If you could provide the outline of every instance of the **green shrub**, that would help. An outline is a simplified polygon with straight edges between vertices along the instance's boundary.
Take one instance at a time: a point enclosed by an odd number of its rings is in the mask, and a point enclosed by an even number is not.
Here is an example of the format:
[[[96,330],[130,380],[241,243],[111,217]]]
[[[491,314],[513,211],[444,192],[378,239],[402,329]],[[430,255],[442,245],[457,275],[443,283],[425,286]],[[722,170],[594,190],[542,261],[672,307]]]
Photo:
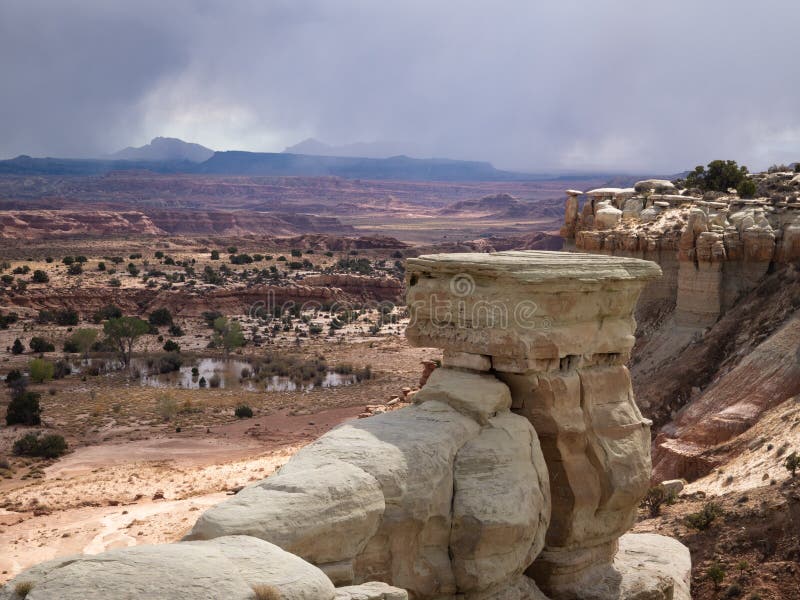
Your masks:
[[[21,456],[30,456],[48,458],[56,458],[66,453],[68,446],[63,436],[56,434],[50,434],[40,437],[36,434],[30,433],[15,441],[13,447],[13,454]]]
[[[787,470],[790,471],[792,477],[795,477],[797,469],[800,468],[800,456],[798,456],[797,452],[793,451],[786,459],[784,465]]]
[[[719,562],[715,562],[707,569],[706,573],[706,577],[713,582],[715,589],[718,589],[723,581],[726,573],[724,568]]]
[[[24,347],[20,339],[18,338],[13,341],[12,348],[11,347],[12,354],[17,355],[22,354],[24,351]]]
[[[28,391],[22,388],[14,393],[6,411],[6,423],[8,426],[18,424],[32,426],[40,425],[41,421],[40,394],[35,392]]]
[[[32,277],[32,281],[36,283],[45,283],[49,282],[49,277],[45,271],[36,269],[34,272]]]
[[[253,410],[249,406],[245,405],[241,405],[236,407],[234,413],[236,417],[241,419],[246,418],[253,418]]]
[[[719,505],[712,502],[707,502],[699,512],[691,513],[685,517],[686,524],[691,527],[698,530],[706,530],[716,519],[724,514],[722,509]]]
[[[180,352],[181,348],[179,344],[172,340],[167,340],[162,348],[167,352]]]
[[[54,344],[43,338],[38,336],[34,336],[31,340],[29,344],[31,350],[36,353],[52,352],[56,350]]]
[[[29,371],[31,380],[37,383],[42,383],[53,378],[55,367],[52,363],[44,359],[32,359],[29,364]]]
[[[756,193],[756,185],[749,176],[749,172],[746,166],[739,166],[734,160],[716,160],[709,163],[707,167],[699,166],[686,177],[685,184],[689,187],[697,187],[704,191],[715,191],[725,193],[730,189],[736,189],[739,195],[744,198],[750,198]]]
[[[118,307],[112,304],[106,306],[97,312],[93,316],[93,321],[98,324],[105,320],[116,318],[119,318],[123,316],[122,310]]]
[[[148,321],[151,325],[160,326],[170,326],[173,322],[173,318],[170,311],[166,308],[160,308],[150,313]]]

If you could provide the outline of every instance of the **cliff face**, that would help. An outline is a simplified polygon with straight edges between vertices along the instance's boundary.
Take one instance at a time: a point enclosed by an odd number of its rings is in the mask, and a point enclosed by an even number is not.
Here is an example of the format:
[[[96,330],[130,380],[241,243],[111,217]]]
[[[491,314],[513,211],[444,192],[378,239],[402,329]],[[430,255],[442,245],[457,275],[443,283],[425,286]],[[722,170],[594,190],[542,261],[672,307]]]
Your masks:
[[[165,291],[138,288],[130,289],[96,288],[82,287],[59,289],[57,295],[51,290],[37,290],[9,296],[9,304],[36,310],[73,309],[87,319],[107,305],[113,304],[133,314],[146,313],[160,307],[169,308],[173,313],[182,317],[200,317],[205,311],[216,310],[229,314],[247,314],[260,308],[280,306],[290,303],[326,306],[334,303],[397,302],[404,291],[403,283],[396,278],[344,275],[311,275],[301,282],[284,285],[268,285],[227,289],[180,289]]]
[[[33,210],[29,211],[0,211],[0,238],[13,239],[30,239],[77,236],[150,235],[162,235],[166,232],[155,224],[151,218],[141,212],[135,211],[106,211]]]
[[[634,386],[644,413],[659,426],[653,444],[654,481],[682,476],[691,479],[703,476],[731,457],[724,449],[779,404],[800,391],[800,206],[794,198],[748,201],[733,197],[708,200],[675,193],[668,182],[641,182],[629,190],[604,189],[587,192],[588,198],[580,207],[578,192],[569,191],[562,233],[570,250],[642,258],[657,262],[663,269],[664,280],[650,283],[644,291],[637,312],[639,326],[631,371]]]

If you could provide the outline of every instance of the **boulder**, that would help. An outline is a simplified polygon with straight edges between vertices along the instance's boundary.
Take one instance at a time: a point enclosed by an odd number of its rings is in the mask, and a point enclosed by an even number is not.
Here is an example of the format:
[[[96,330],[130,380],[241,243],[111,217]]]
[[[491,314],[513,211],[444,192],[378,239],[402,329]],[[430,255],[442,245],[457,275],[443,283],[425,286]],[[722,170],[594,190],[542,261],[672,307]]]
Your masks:
[[[443,368],[433,371],[426,385],[415,395],[414,402],[419,404],[433,400],[447,404],[461,413],[469,416],[482,425],[487,424],[490,417],[494,416],[501,411],[508,411],[511,406],[511,397],[507,386],[491,375],[463,372],[448,368]]]
[[[622,216],[622,211],[617,208],[607,201],[605,201],[598,204],[595,216],[595,224],[598,229],[610,229],[617,225]]]
[[[184,600],[209,600],[219,598],[230,600],[253,600],[255,587],[274,588],[281,600],[333,600],[335,592],[333,584],[318,568],[270,543],[249,536],[232,536],[206,541],[132,547],[114,550],[95,555],[82,555],[63,558],[42,563],[20,574],[0,591],[0,600],[18,600],[14,590],[19,583],[30,582],[33,589],[26,595],[26,600],[107,600],[111,598],[149,599],[178,597]]]
[[[362,585],[341,587],[336,589],[335,600],[408,600],[408,593],[404,590],[390,586],[381,582],[369,582]]]
[[[446,368],[434,369],[425,387],[414,396],[414,406],[340,426],[298,452],[277,474],[248,488],[202,515],[186,539],[198,539],[245,533],[274,542],[319,566],[339,586],[382,580],[407,590],[419,599],[483,593],[490,589],[500,589],[521,575],[542,548],[550,514],[549,481],[537,437],[529,421],[510,412],[511,399],[508,387],[491,375]]]
[[[646,193],[653,192],[661,194],[662,193],[669,193],[675,191],[675,186],[670,180],[654,179],[645,180],[639,181],[634,184],[634,188],[637,193]]]

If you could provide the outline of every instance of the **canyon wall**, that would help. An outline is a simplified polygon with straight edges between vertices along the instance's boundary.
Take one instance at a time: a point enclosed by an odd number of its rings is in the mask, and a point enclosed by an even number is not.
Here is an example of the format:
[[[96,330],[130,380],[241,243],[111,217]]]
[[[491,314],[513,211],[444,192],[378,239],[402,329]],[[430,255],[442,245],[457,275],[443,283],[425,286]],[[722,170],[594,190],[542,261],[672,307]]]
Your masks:
[[[680,327],[702,329],[715,323],[737,300],[756,286],[774,264],[800,261],[800,202],[788,201],[744,200],[737,197],[720,197],[710,201],[676,192],[671,182],[658,180],[637,182],[633,189],[603,188],[589,191],[583,207],[579,211],[578,190],[568,190],[563,233],[568,249],[619,256],[630,256],[654,261],[662,267],[664,279],[647,286],[638,313],[643,316],[654,310],[675,309],[675,324]]]
[[[642,407],[658,426],[653,446],[653,481],[681,477],[692,479],[705,475],[730,457],[725,445],[757,423],[764,414],[800,391],[800,337],[797,333],[800,299],[800,182],[783,190],[789,195],[751,201],[722,195],[705,199],[677,192],[669,181],[654,180],[639,182],[631,189],[602,189],[589,191],[582,208],[578,202],[581,192],[568,190],[563,233],[571,249],[609,255],[647,258],[662,265],[664,281],[649,283],[637,310],[637,319],[644,325],[638,338],[632,376]]]

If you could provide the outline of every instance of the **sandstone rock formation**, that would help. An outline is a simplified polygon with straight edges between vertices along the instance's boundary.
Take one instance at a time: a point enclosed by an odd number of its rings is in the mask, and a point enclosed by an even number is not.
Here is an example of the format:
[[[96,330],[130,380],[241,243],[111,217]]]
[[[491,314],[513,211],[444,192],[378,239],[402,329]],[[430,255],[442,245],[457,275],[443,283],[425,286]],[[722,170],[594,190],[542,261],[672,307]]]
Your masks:
[[[20,596],[15,593],[16,585],[30,583],[32,588],[25,600],[108,600],[112,598],[180,598],[188,600],[207,600],[213,598],[236,600],[253,600],[253,587],[272,586],[284,600],[333,600],[335,593],[334,586],[320,570],[274,545],[252,537],[220,537],[211,541],[133,547],[108,551],[101,554],[71,557],[45,562],[24,572],[0,591],[0,600],[17,600]]]
[[[722,197],[711,201],[675,193],[675,184],[660,180],[646,180],[635,183],[635,193],[616,188],[602,188],[587,192],[588,198],[579,212],[576,190],[567,190],[565,222],[561,232],[567,241],[567,249],[648,259],[658,263],[664,272],[664,279],[645,289],[640,307],[640,314],[649,310],[653,305],[676,306],[676,325],[701,329],[713,324],[743,294],[754,288],[773,262],[784,263],[800,260],[800,207],[792,203]]]
[[[248,488],[202,515],[186,539],[205,539],[234,534],[252,535],[272,542],[321,567],[337,584],[348,585],[373,579],[388,581],[411,592],[415,598],[448,597],[458,593],[470,598],[501,590],[520,575],[542,548],[551,510],[547,472],[536,435],[530,422],[510,412],[511,398],[508,387],[492,376],[437,368],[424,388],[414,396],[415,406],[341,426],[297,453],[276,475]]]
[[[28,598],[105,598],[123,589],[131,598],[166,597],[176,590],[185,598],[249,598],[254,585],[274,586],[285,599],[352,600],[567,600],[688,600],[689,551],[677,542],[661,536],[623,535],[633,522],[637,505],[647,488],[650,468],[649,425],[636,408],[625,363],[634,341],[633,311],[642,288],[661,273],[655,264],[639,260],[536,251],[424,256],[408,261],[409,340],[418,345],[436,345],[444,350],[444,366],[434,370],[409,407],[339,426],[300,451],[274,475],[247,488],[203,514],[182,543],[117,550],[95,556],[47,562],[18,576],[0,598],[13,598],[14,585],[28,581],[34,586]]]
[[[661,274],[656,265],[636,260],[540,252],[506,252],[493,255],[438,255],[410,260],[407,269],[410,322],[407,334],[413,344],[443,346],[445,365],[489,369],[510,386],[513,410],[532,423],[539,436],[550,476],[553,508],[545,549],[526,571],[551,598],[578,598],[592,588],[597,597],[623,597],[596,587],[600,581],[621,579],[614,565],[618,539],[633,524],[638,504],[649,484],[649,422],[643,419],[633,399],[629,374],[624,365],[633,344],[635,324],[631,313],[645,284]]]

